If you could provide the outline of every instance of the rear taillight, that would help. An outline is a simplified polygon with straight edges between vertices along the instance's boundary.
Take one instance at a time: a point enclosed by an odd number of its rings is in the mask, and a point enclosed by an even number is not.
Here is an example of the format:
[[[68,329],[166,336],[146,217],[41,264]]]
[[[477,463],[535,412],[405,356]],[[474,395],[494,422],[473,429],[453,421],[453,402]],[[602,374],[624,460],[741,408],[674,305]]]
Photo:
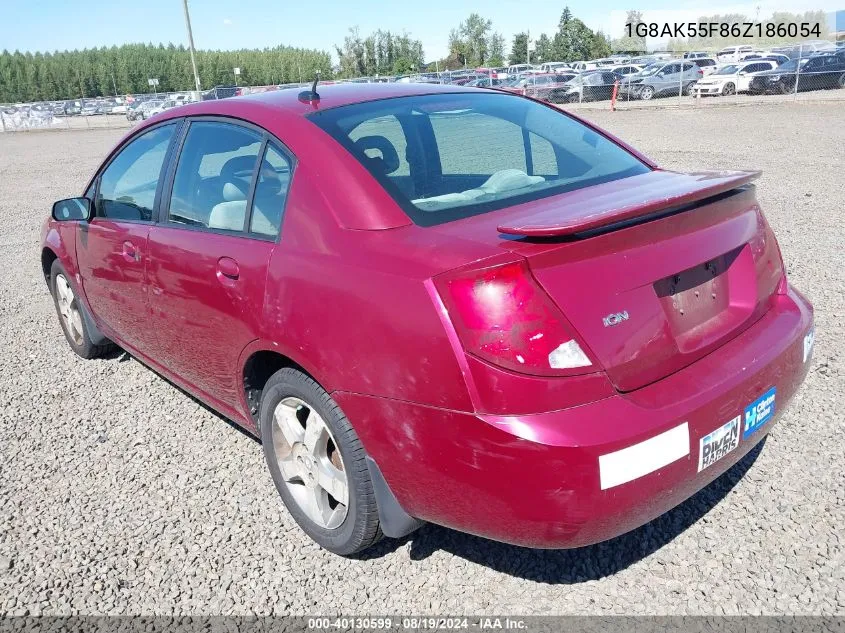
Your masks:
[[[788,293],[788,283],[785,265],[779,243],[770,226],[761,211],[760,216],[764,226],[765,238],[773,243],[777,255],[780,268],[781,277],[778,283],[776,291],[778,295],[784,295]]]
[[[517,372],[534,375],[554,376],[584,374],[598,370],[562,313],[534,279],[524,262],[513,262],[488,268],[450,273],[434,279],[435,284],[457,334],[466,352],[501,367]]]

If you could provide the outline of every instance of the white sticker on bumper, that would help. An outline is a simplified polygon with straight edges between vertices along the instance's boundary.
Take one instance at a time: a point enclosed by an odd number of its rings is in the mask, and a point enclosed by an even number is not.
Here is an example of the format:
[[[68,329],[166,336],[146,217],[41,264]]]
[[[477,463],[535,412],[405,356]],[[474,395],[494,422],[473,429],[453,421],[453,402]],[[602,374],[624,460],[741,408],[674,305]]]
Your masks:
[[[805,336],[803,340],[803,362],[806,363],[812,354],[814,343],[814,326],[809,331]]]
[[[603,490],[626,483],[655,471],[689,454],[689,436],[688,423],[684,423],[676,427],[642,442],[608,454],[599,456],[600,483]]]

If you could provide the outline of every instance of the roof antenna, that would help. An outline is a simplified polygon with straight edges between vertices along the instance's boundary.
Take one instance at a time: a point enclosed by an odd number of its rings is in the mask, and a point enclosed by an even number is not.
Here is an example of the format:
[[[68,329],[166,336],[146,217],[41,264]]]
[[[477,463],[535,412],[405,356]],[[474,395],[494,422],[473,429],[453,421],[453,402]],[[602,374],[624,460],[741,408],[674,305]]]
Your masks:
[[[310,90],[306,90],[299,93],[298,98],[301,102],[312,103],[319,102],[320,96],[316,90],[320,75],[320,71],[317,70]]]

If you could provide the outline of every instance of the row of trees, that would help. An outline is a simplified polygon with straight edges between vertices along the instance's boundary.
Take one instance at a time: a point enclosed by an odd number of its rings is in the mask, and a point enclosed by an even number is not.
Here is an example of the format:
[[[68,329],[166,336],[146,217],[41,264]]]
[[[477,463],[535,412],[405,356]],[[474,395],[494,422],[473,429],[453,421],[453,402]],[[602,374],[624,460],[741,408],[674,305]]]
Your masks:
[[[574,16],[568,6],[562,12],[557,31],[551,36],[543,33],[536,39],[534,52],[530,56],[531,63],[541,63],[549,61],[573,61],[594,59],[609,56],[611,52],[611,41],[601,30],[594,32],[583,22]],[[528,58],[528,33],[519,33],[514,36],[510,57],[511,63],[525,63]]]
[[[339,59],[339,76],[347,78],[365,76],[402,74],[417,71],[425,64],[422,41],[411,39],[407,34],[397,35],[387,31],[379,30],[362,39],[357,26],[349,30],[342,47],[336,45],[335,49]]]
[[[439,69],[454,69],[466,67],[499,66],[509,63],[525,63],[529,58],[528,50],[529,34],[524,32],[515,35],[508,55],[505,48],[505,40],[501,33],[493,30],[492,21],[474,12],[455,29],[451,30],[449,38],[449,55],[435,64]],[[540,63],[548,61],[576,61],[608,56],[611,51],[611,41],[600,31],[594,32],[579,19],[575,17],[567,6],[563,11],[556,32],[551,35],[542,34],[535,40],[535,49],[530,56],[531,63]],[[434,70],[434,64],[430,64],[428,70]]]
[[[130,44],[117,47],[50,53],[24,53],[3,51],[0,55],[0,103],[62,99],[145,92],[152,90],[148,83],[149,78],[158,78],[159,84],[156,89],[160,92],[191,89],[195,86],[189,52],[185,46],[141,44]],[[306,81],[318,70],[326,77],[332,77],[331,57],[327,52],[280,46],[261,50],[197,51],[197,66],[202,88],[238,83],[246,85],[262,85]],[[241,74],[236,79],[233,68],[239,68]]]
[[[504,37],[498,32],[492,31],[492,21],[476,13],[472,13],[465,21],[461,22],[458,28],[450,30],[449,41],[449,54],[443,62],[443,66],[448,69],[485,66],[500,66],[505,63],[506,58]]]

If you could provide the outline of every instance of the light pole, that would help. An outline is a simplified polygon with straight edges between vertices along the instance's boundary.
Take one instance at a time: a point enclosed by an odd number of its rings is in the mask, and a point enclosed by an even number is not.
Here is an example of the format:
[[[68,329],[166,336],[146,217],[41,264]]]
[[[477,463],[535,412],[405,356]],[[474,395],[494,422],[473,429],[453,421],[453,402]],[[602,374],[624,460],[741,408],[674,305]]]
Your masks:
[[[196,92],[201,92],[201,86],[197,70],[195,58],[195,51],[187,0],[183,0],[183,5],[187,31],[192,68],[195,81]]]
[[[527,58],[526,62],[529,66],[530,64],[530,52],[531,54],[530,45],[530,30],[526,30],[526,44]]]

